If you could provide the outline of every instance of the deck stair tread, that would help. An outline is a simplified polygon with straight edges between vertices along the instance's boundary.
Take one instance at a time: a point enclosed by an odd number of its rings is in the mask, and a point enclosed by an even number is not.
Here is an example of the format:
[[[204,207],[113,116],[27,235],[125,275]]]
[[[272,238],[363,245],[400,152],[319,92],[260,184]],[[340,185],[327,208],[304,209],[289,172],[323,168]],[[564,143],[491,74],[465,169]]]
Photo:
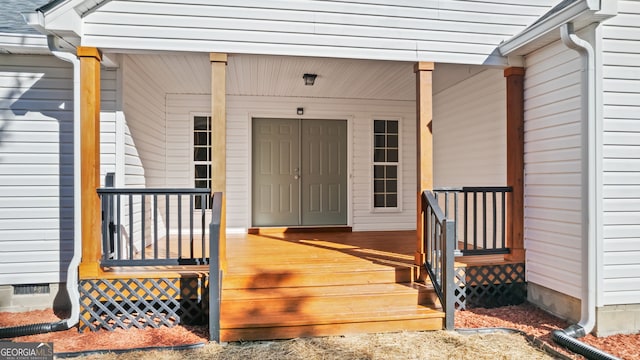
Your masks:
[[[228,341],[293,338],[303,336],[321,336],[368,332],[442,329],[444,315],[434,303],[436,297],[432,287],[414,282],[418,267],[413,264],[414,250],[412,241],[407,243],[390,241],[390,234],[351,233],[347,235],[337,234],[270,234],[262,236],[248,236],[236,241],[229,239],[227,257],[230,265],[223,277],[221,311],[221,340]]]
[[[265,299],[292,298],[296,298],[300,297],[305,298],[321,296],[353,296],[385,293],[394,294],[405,294],[414,295],[421,291],[429,291],[433,288],[417,283],[384,283],[380,284],[366,284],[350,285],[328,286],[294,287],[283,287],[275,289],[271,288],[265,289],[225,289],[223,301],[260,300]]]
[[[443,317],[442,312],[423,306],[416,305],[404,307],[390,307],[372,310],[345,310],[340,312],[336,312],[328,310],[324,313],[317,312],[312,314],[296,314],[293,316],[290,314],[272,314],[264,313],[254,314],[249,321],[244,321],[244,316],[237,319],[233,317],[224,317],[221,322],[222,328],[241,328],[264,327],[301,326],[312,324],[316,325],[346,323],[368,322],[377,321],[396,321],[416,319],[425,319],[432,318],[437,319]]]

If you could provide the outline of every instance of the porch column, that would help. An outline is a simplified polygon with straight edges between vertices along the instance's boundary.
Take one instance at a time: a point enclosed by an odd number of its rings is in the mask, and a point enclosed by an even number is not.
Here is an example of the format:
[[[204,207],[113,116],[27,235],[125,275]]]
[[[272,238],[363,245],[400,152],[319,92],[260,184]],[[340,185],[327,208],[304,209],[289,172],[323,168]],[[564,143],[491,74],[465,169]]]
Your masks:
[[[100,187],[100,71],[101,53],[97,48],[89,47],[77,47],[77,55],[80,61],[80,116],[81,200],[82,218],[81,222],[82,244],[82,259],[79,269],[79,278],[96,278],[101,272],[100,266],[101,248],[101,209],[99,197],[96,190]]]
[[[417,126],[416,130],[417,162],[417,224],[417,248],[415,256],[415,264],[419,266],[423,266],[425,259],[425,253],[423,239],[423,227],[421,211],[421,195],[423,190],[433,190],[433,150],[432,127],[432,73],[434,69],[434,63],[430,62],[417,62],[414,67],[414,71],[416,74],[416,122]]]
[[[211,141],[212,183],[211,192],[223,192],[221,222],[220,252],[219,256],[221,269],[227,270],[226,253],[226,239],[225,235],[226,229],[226,76],[227,54],[221,53],[210,53],[211,71],[211,125],[212,137]]]
[[[524,226],[524,76],[525,70],[521,67],[511,67],[504,70],[504,75],[506,79],[506,103],[507,109],[506,113],[507,119],[506,129],[507,155],[507,185],[512,187],[511,201],[507,201],[507,212],[510,229],[507,233],[507,246],[512,250],[505,258],[511,261],[524,261],[525,256],[523,230]]]

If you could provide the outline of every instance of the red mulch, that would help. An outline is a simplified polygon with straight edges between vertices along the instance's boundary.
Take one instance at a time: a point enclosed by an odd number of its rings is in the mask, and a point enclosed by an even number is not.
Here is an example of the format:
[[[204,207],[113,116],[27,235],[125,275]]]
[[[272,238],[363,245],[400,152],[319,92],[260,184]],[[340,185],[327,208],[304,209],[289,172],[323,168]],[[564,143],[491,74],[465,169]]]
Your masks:
[[[543,341],[555,349],[566,355],[572,354],[551,340],[551,334],[553,330],[566,328],[570,324],[530,304],[516,305],[490,309],[479,308],[456,312],[455,323],[456,328],[504,327],[518,329]],[[640,334],[628,335],[616,335],[598,338],[590,334],[579,340],[608,353],[626,360],[640,360]],[[582,357],[573,355],[577,360]]]
[[[104,331],[79,333],[76,327],[65,331],[19,337],[11,339],[18,342],[54,342],[54,353],[85,351],[90,350],[104,350],[127,349],[143,347],[170,346],[192,344],[208,341],[207,329],[202,327],[176,326],[172,328],[168,327],[140,329],[118,329],[114,331]],[[35,323],[52,322],[62,320],[49,309],[18,313],[0,312],[0,326],[5,327]]]
[[[208,336],[206,327],[177,326],[172,328],[117,330],[79,333],[75,327],[66,331],[20,337],[12,340],[22,342],[53,342],[55,353],[91,350],[118,349],[126,349],[155,346],[172,346],[208,342]],[[489,309],[480,308],[456,312],[455,327],[461,328],[504,327],[517,329],[542,340],[557,350],[570,355],[551,340],[551,330],[566,328],[569,324],[529,304]],[[634,335],[618,335],[599,338],[589,335],[581,340],[604,351],[627,360],[640,360],[640,334]],[[0,313],[0,326],[4,327],[35,323],[49,322],[61,320],[52,310],[40,310],[22,313]],[[582,358],[575,355],[576,359]]]

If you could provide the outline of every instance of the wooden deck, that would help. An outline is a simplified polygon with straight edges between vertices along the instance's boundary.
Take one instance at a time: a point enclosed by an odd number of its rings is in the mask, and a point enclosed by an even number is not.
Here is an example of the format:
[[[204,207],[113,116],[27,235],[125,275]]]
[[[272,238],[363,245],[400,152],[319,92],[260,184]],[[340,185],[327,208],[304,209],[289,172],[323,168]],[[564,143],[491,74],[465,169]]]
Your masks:
[[[292,232],[285,229],[271,230],[251,234],[228,236],[226,242],[228,268],[223,275],[221,310],[221,341],[259,340],[346,334],[350,333],[442,329],[444,316],[431,285],[416,282],[417,268],[414,264],[416,231],[362,232],[336,232],[318,231]],[[106,268],[106,277],[113,279],[157,277],[178,278],[201,277],[208,272],[208,266]],[[506,265],[503,255],[457,257],[456,268],[463,268]],[[466,283],[494,281],[480,273],[480,280],[469,277]],[[169,252],[177,254],[176,240],[171,238]],[[201,256],[202,247],[196,246],[195,255]],[[147,256],[152,256],[154,249],[146,248]],[[505,282],[496,274],[495,283]],[[159,253],[166,253],[166,247],[160,246]]]
[[[331,232],[303,233],[279,232],[227,237],[227,250],[228,270],[223,279],[221,314],[221,341],[288,338],[370,332],[441,329],[444,315],[434,304],[435,295],[430,287],[413,282],[416,272],[413,260],[415,249],[415,231],[399,232]]]

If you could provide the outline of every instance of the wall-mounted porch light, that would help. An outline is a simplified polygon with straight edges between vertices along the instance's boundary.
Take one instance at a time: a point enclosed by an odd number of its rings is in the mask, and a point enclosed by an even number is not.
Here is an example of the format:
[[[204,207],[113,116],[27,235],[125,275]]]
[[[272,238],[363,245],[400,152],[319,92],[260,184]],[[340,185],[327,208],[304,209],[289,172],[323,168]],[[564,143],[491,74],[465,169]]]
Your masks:
[[[317,76],[317,74],[313,74],[305,73],[303,76],[304,82],[306,86],[313,86],[316,78]]]
[[[297,115],[303,115],[304,113],[304,108],[302,107],[298,107],[297,110]]]

